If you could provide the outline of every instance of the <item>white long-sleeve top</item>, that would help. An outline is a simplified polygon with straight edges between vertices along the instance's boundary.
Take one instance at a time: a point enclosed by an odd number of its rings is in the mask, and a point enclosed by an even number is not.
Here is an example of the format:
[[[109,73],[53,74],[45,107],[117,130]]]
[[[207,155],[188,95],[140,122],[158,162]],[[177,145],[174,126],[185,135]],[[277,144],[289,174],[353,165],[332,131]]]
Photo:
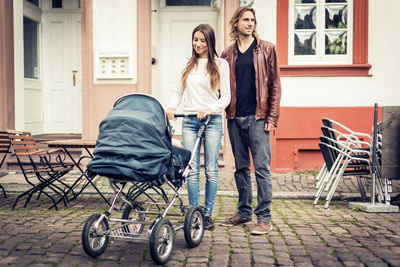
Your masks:
[[[218,90],[213,90],[211,87],[210,77],[206,69],[208,58],[199,58],[197,68],[192,69],[187,78],[185,88],[182,84],[182,70],[181,72],[176,87],[172,90],[169,102],[168,107],[176,109],[184,96],[184,100],[183,113],[196,113],[201,110],[207,109],[211,109],[213,115],[223,115],[224,110],[230,102],[231,97],[230,86],[230,73],[229,66],[226,60],[221,58],[216,57],[215,60],[220,73],[220,97]],[[185,59],[180,70],[184,69],[189,59]]]

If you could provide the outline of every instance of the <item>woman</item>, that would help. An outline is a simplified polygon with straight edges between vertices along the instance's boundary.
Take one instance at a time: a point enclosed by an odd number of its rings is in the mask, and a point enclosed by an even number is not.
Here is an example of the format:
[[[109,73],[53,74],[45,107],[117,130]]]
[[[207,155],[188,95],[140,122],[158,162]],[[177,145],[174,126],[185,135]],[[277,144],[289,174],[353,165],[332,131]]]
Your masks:
[[[206,174],[204,214],[205,214],[204,225],[205,229],[209,230],[213,229],[212,214],[218,186],[218,162],[221,139],[222,139],[222,115],[224,110],[230,102],[229,66],[226,60],[219,58],[215,49],[215,36],[213,28],[207,24],[200,24],[192,31],[192,56],[184,61],[181,77],[175,89],[172,93],[167,110],[168,117],[173,120],[175,111],[181,101],[183,94],[185,94],[183,102],[184,106],[183,109],[184,113],[197,114],[197,117],[184,118],[182,124],[183,145],[186,149],[191,150],[193,149],[199,128],[205,121],[208,114],[212,116],[205,133],[204,146],[205,176]],[[200,149],[197,149],[196,154],[192,163],[192,169],[187,180],[187,185],[190,205],[199,205],[199,197],[200,187],[199,183],[200,161]]]

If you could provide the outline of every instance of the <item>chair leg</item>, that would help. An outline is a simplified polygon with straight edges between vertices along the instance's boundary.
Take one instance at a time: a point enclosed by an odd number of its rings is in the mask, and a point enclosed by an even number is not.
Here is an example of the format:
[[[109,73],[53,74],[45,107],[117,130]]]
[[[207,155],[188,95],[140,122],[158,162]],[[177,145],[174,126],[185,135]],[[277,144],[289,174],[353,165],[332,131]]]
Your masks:
[[[335,166],[332,166],[331,170],[330,170],[326,176],[325,175],[321,181],[321,184],[318,190],[317,191],[314,202],[314,206],[315,205],[317,204],[320,197],[326,186],[328,182],[334,174]]]
[[[362,179],[363,179],[362,176],[358,176],[360,177],[357,177],[357,181],[360,193],[361,198],[363,202],[365,202],[367,198],[366,193],[365,187],[364,187]]]
[[[12,207],[12,210],[14,210],[17,203],[22,197],[26,195],[31,193],[35,188],[34,187],[20,194],[15,201]]]
[[[331,200],[334,194],[339,183],[344,172],[347,167],[349,160],[350,159],[346,159],[342,166],[337,174],[331,189],[330,190],[326,199],[327,200],[324,206],[324,208],[328,208]]]
[[[322,178],[320,177],[323,177],[326,169],[326,164],[324,163],[322,167],[315,180],[318,181]]]
[[[317,189],[319,189],[321,186],[325,178],[328,174],[329,172],[325,164],[324,165],[321,170],[316,179],[316,181],[318,181],[315,187]]]
[[[3,186],[1,184],[0,187],[2,190],[5,198],[7,198],[6,192]]]

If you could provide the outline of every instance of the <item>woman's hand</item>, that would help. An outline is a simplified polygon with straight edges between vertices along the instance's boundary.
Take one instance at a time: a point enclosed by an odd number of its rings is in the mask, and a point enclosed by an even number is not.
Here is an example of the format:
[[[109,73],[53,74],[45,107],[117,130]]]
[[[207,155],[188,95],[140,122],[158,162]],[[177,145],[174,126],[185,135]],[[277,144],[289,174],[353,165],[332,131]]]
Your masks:
[[[173,108],[167,108],[166,112],[169,119],[172,120],[176,120],[175,115],[174,117],[175,111],[175,109]]]
[[[203,119],[207,117],[207,115],[211,115],[212,111],[211,109],[207,109],[199,111],[197,115],[197,119],[199,120]]]

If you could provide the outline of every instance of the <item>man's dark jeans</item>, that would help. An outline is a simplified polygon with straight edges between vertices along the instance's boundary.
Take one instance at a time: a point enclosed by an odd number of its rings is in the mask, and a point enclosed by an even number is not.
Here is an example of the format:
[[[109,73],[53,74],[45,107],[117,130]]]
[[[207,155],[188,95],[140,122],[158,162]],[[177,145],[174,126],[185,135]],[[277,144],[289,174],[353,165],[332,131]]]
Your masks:
[[[258,203],[254,211],[259,221],[269,222],[271,217],[270,210],[272,195],[272,186],[270,170],[270,161],[271,157],[270,138],[269,132],[265,132],[265,120],[259,120],[255,121],[255,115],[248,115],[250,116],[237,117],[228,120],[228,130],[234,156],[235,160],[236,170],[234,175],[239,195],[238,208],[238,215],[243,218],[252,218],[252,191],[250,171],[250,166],[249,147],[252,155],[255,170],[255,174],[257,185],[257,199]]]

